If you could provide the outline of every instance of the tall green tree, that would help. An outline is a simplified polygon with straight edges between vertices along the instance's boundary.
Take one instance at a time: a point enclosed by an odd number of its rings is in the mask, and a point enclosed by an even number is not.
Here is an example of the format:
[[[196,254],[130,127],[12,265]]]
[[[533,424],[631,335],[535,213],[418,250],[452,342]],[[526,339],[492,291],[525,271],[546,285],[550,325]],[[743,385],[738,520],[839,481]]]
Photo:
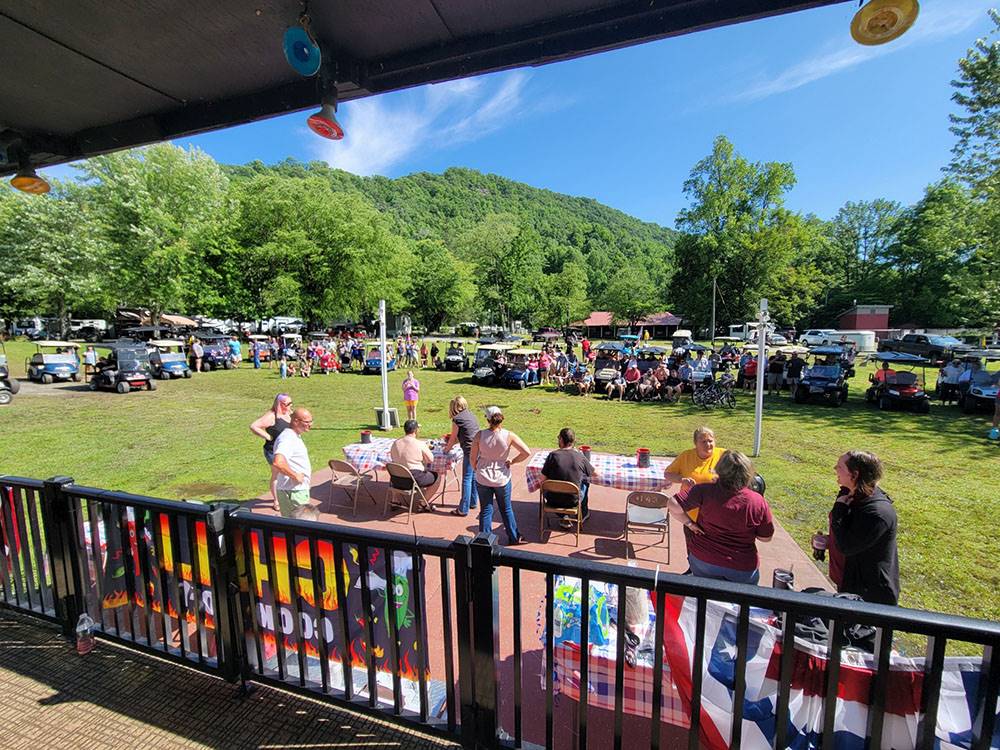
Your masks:
[[[866,201],[850,201],[841,207],[831,223],[831,237],[840,262],[839,268],[834,269],[837,273],[837,280],[846,287],[857,284],[879,269],[886,259],[889,248],[895,243],[898,222],[903,212],[902,206],[896,202],[883,199]]]
[[[508,214],[491,214],[459,237],[456,246],[459,257],[472,259],[476,268],[476,280],[484,309],[495,311],[501,324],[508,327],[517,316],[532,312],[537,308],[539,291],[542,281],[541,268],[540,237],[532,230],[521,225],[515,216]]]
[[[6,197],[0,215],[0,262],[6,271],[0,276],[0,297],[5,315],[32,312],[56,315],[60,325],[60,336],[68,333],[71,313],[84,310],[103,311],[109,306],[108,284],[115,270],[100,223],[92,210],[56,189],[55,194],[44,197],[20,195]]]
[[[77,166],[87,187],[86,198],[103,221],[117,270],[112,279],[118,301],[123,304],[149,308],[155,324],[164,311],[188,308],[200,302],[215,303],[213,279],[206,279],[209,249],[215,246],[218,229],[226,211],[227,180],[214,160],[197,149],[185,150],[166,143],[151,147],[90,158]]]
[[[951,99],[964,111],[950,115],[951,131],[958,138],[952,150],[953,158],[947,170],[954,176],[974,188],[977,193],[995,192],[999,187],[997,177],[1000,172],[1000,37],[1000,27],[1000,11],[992,9],[987,12],[995,25],[988,36],[978,39],[959,62],[959,77],[951,82],[955,90]]]
[[[538,312],[538,323],[560,327],[568,326],[574,322],[585,319],[591,311],[591,303],[587,293],[588,285],[587,267],[581,262],[573,261],[564,264],[559,272],[545,276],[543,302]]]
[[[470,265],[459,260],[438,240],[423,240],[416,243],[415,262],[412,271],[412,284],[407,294],[409,308],[418,320],[430,330],[439,330],[447,320],[456,320],[468,310],[475,298],[476,289],[472,279],[473,271]]]
[[[633,266],[621,268],[608,285],[605,294],[605,303],[614,316],[615,320],[627,322],[631,326],[635,326],[639,320],[648,314],[655,311],[658,305],[655,288],[648,274]]]
[[[725,309],[719,320],[743,321],[751,316],[771,277],[781,271],[788,259],[789,243],[773,241],[789,227],[789,213],[783,209],[784,194],[796,183],[791,164],[775,162],[754,163],[739,155],[723,135],[714,141],[712,153],[695,165],[683,187],[690,206],[679,213],[677,227],[688,233],[675,247],[677,269],[671,285],[671,295],[683,316],[696,328],[708,327],[712,301],[712,279],[716,280]]]

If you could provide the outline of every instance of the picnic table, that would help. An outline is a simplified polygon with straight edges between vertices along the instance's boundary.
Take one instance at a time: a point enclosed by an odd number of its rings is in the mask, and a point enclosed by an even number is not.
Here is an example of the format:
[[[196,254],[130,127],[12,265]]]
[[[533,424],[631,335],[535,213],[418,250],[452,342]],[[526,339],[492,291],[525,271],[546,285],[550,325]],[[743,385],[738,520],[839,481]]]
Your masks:
[[[384,468],[391,460],[390,453],[394,438],[373,438],[370,443],[352,443],[343,447],[346,460],[360,473]],[[428,445],[433,455],[434,459],[429,469],[437,473],[442,479],[440,493],[442,497],[447,487],[447,478],[449,473],[455,474],[454,466],[463,460],[462,448],[456,443],[448,453],[443,450],[443,440],[428,440]]]
[[[590,480],[592,484],[630,491],[660,491],[670,485],[664,478],[664,472],[673,459],[668,457],[651,457],[649,468],[639,468],[636,455],[626,456],[591,452],[590,461],[597,475]],[[546,450],[535,453],[527,464],[525,470],[528,490],[532,492],[539,490],[542,482],[541,471],[547,457],[551,451]]]

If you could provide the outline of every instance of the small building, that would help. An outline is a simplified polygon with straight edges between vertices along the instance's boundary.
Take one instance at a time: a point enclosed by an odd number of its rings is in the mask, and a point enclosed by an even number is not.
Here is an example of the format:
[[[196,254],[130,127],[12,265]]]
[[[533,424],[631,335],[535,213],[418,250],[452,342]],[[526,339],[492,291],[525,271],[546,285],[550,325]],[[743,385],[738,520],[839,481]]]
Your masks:
[[[573,326],[583,329],[584,334],[590,339],[614,339],[620,332],[624,332],[628,329],[628,325],[617,325],[614,320],[613,313],[606,311],[593,311],[587,319],[573,324]],[[649,314],[638,322],[633,333],[643,329],[649,332],[651,338],[659,340],[668,340],[681,322],[681,319],[667,311]]]
[[[885,331],[889,329],[889,316],[892,305],[870,304],[855,305],[838,316],[838,330],[864,330]]]

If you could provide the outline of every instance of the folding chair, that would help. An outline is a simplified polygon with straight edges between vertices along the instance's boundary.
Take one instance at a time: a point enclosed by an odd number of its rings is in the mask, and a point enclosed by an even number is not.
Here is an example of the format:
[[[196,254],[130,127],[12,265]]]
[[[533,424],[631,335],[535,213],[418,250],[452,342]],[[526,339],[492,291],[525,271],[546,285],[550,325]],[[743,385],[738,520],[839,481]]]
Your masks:
[[[332,459],[328,463],[332,473],[328,507],[332,507],[334,490],[337,487],[345,489],[351,499],[352,517],[356,516],[356,509],[359,491],[363,487],[373,503],[377,502],[364,481],[367,480],[374,481],[373,471],[360,472],[352,465],[344,460]]]
[[[421,487],[417,484],[410,470],[401,464],[389,462],[384,466],[390,477],[390,482],[384,505],[383,518],[388,516],[391,501],[397,497],[403,500],[396,504],[406,507],[408,511],[406,520],[408,524],[412,513],[414,500],[418,497],[425,506],[432,507]],[[393,477],[402,481],[407,485],[408,489],[400,489],[393,486],[392,481]]]
[[[573,521],[575,518],[576,530],[576,546],[579,547],[579,539],[583,521],[583,513],[580,488],[575,483],[559,480],[547,480],[542,483],[539,491],[540,527],[540,533],[544,534],[547,527],[546,515],[554,515]],[[576,500],[575,507],[562,508],[549,505],[544,499],[547,492],[574,496]]]
[[[629,494],[626,501],[626,515],[624,533],[624,537],[626,545],[626,559],[628,559],[630,529],[637,527],[645,531],[659,531],[661,535],[660,543],[666,542],[667,554],[667,564],[670,564],[670,525],[668,509],[668,498],[664,493],[636,491]]]

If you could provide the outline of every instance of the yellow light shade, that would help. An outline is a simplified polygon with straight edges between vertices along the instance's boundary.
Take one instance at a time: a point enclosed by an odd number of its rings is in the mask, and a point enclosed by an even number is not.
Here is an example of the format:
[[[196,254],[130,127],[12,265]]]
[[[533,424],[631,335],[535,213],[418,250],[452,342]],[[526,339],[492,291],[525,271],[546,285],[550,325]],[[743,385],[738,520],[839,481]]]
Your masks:
[[[887,43],[899,37],[913,25],[919,13],[919,5],[917,0],[872,0],[854,15],[851,25],[851,34],[855,41],[862,45],[871,46]]]
[[[21,170],[10,180],[10,184],[15,188],[23,192],[34,194],[44,194],[50,192],[50,185],[45,179],[37,175],[34,170],[29,168]]]

